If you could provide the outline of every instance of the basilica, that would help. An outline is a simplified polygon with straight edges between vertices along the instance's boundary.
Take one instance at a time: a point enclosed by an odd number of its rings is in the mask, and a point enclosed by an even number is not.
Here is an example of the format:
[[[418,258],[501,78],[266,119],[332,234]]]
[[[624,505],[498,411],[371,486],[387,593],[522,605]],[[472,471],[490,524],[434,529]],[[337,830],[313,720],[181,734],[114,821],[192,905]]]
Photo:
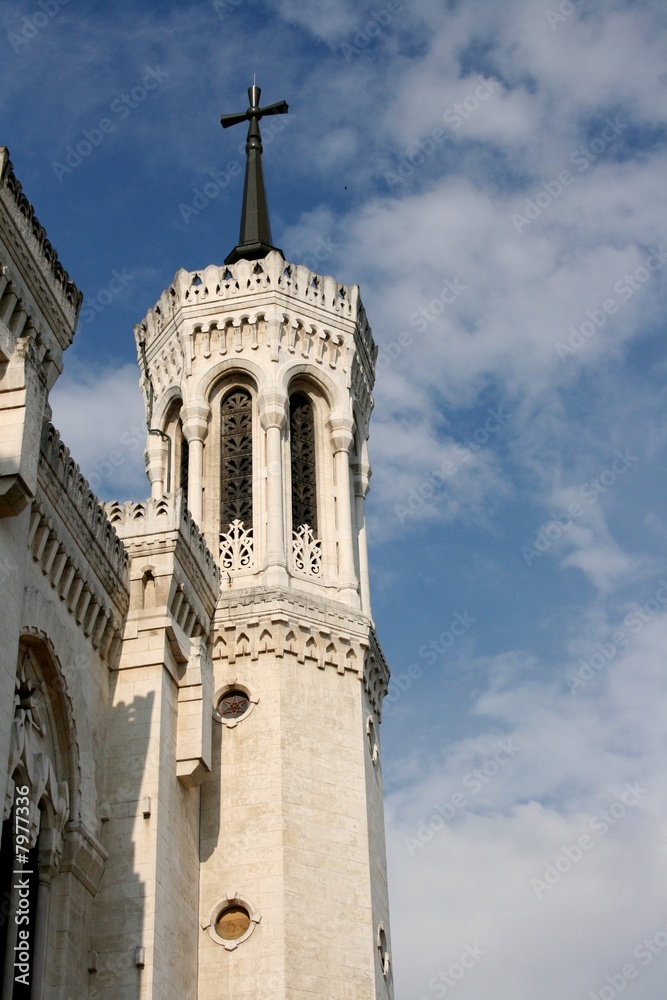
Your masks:
[[[50,417],[49,397],[76,329],[83,296],[62,266],[14,172],[6,147],[0,150],[0,770],[4,808],[0,861],[1,1000],[391,1000],[393,992],[384,834],[379,726],[389,676],[372,620],[364,509],[370,474],[367,444],[377,350],[357,288],[288,260],[272,242],[262,169],[261,118],[288,111],[284,102],[261,108],[259,87],[252,86],[247,112],[223,117],[222,125],[248,124],[247,157],[239,242],[223,262],[176,275],[134,331],[146,416],[147,500],[103,503],[94,495]]]

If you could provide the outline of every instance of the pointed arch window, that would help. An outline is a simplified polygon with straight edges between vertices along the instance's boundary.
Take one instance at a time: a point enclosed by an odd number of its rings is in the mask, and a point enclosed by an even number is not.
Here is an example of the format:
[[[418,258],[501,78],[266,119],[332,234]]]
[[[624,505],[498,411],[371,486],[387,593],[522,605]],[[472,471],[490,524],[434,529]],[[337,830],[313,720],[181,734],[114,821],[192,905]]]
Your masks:
[[[189,454],[189,443],[183,431],[182,420],[179,420],[178,429],[179,435],[180,455],[178,483],[183,495],[187,507],[188,495]]]
[[[290,452],[291,464],[293,560],[295,569],[308,575],[319,576],[321,571],[321,542],[318,537],[315,425],[312,401],[303,392],[292,394],[290,401]]]
[[[164,473],[164,492],[169,493],[180,489],[183,493],[187,505],[189,460],[189,446],[183,430],[182,409],[182,400],[178,398],[173,401],[169,409],[165,420],[163,441],[167,443],[168,451]]]
[[[222,402],[221,417],[221,538],[221,562],[224,569],[237,570],[251,566],[253,561],[253,522],[252,433],[253,411],[252,397],[248,389],[238,388],[226,395]]]

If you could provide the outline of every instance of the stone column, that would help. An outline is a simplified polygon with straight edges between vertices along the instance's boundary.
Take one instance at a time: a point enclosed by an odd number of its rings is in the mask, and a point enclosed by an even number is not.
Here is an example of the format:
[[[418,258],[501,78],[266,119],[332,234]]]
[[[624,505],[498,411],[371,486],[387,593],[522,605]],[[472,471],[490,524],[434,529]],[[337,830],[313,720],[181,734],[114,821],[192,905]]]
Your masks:
[[[286,586],[288,581],[284,523],[282,450],[282,438],[287,418],[286,413],[287,395],[279,389],[266,389],[259,399],[260,424],[266,433],[266,477],[267,532],[266,581],[268,585]]]
[[[204,402],[191,402],[183,407],[182,414],[183,432],[189,445],[188,482],[188,507],[195,523],[202,528],[203,506],[203,451],[204,443],[208,430],[208,423],[210,416],[210,406]]]
[[[354,422],[350,417],[342,415],[334,416],[328,422],[334,454],[336,485],[339,556],[339,579],[338,586],[340,598],[346,603],[354,607],[359,607],[358,583],[355,571],[351,500],[351,485],[349,455],[353,442],[353,432]]]
[[[371,618],[370,590],[365,512],[365,499],[369,489],[371,469],[368,463],[360,462],[353,467],[358,554],[362,611]]]
[[[158,499],[164,495],[170,488],[170,483],[166,481],[166,456],[165,441],[160,434],[149,433],[145,452],[146,470],[151,486],[151,498]]]

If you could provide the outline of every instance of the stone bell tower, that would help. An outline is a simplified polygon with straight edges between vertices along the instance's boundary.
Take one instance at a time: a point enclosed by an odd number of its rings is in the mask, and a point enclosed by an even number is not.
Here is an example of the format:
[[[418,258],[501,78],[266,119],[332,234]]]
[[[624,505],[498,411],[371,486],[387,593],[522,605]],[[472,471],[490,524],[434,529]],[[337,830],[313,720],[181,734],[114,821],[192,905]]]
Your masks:
[[[370,605],[364,505],[370,477],[367,449],[376,349],[358,290],[287,261],[272,244],[261,164],[260,118],[288,111],[284,101],[261,109],[259,87],[252,86],[248,111],[222,118],[223,127],[248,121],[247,162],[240,239],[224,264],[189,273],[182,270],[135,331],[149,423],[147,466],[154,500],[180,490],[219,566],[222,582],[212,630],[212,764],[201,786],[198,999],[383,1000],[393,996],[378,725],[389,672],[375,636]]]

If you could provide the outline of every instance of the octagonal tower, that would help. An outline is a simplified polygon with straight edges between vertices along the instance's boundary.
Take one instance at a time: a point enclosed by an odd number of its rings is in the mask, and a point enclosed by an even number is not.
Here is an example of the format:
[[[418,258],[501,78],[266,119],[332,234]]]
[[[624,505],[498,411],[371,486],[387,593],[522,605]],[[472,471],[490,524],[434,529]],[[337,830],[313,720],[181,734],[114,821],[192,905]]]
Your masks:
[[[259,88],[250,88],[248,167],[241,238],[225,264],[190,273],[181,271],[135,331],[149,430],[146,460],[153,498],[181,490],[221,570],[221,592],[215,612],[211,653],[214,677],[212,765],[201,787],[198,998],[382,1000],[392,996],[379,726],[388,673],[371,618],[364,506],[370,475],[367,448],[376,348],[357,289],[285,261],[266,228],[250,232],[252,189],[263,180],[251,163],[259,106]]]

